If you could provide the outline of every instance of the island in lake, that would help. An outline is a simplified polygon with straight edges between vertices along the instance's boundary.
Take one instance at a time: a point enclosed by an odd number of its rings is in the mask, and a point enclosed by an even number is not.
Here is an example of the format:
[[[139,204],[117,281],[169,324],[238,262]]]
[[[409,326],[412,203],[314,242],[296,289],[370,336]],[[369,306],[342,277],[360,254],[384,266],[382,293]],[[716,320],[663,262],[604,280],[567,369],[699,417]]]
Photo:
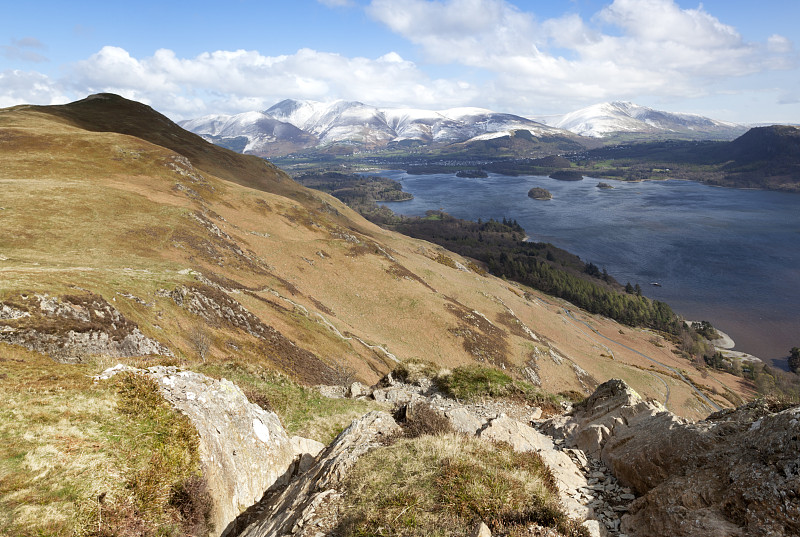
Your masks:
[[[607,183],[603,182],[599,182],[596,186],[601,189],[612,189],[615,188],[611,185]]]
[[[548,200],[552,199],[552,194],[547,190],[543,188],[537,187],[529,189],[528,196],[534,199],[541,200]]]
[[[558,170],[553,172],[549,176],[550,178],[565,181],[579,181],[583,179],[583,172],[579,171],[569,170]]]
[[[461,170],[456,173],[456,176],[460,178],[488,178],[488,173],[482,170]]]

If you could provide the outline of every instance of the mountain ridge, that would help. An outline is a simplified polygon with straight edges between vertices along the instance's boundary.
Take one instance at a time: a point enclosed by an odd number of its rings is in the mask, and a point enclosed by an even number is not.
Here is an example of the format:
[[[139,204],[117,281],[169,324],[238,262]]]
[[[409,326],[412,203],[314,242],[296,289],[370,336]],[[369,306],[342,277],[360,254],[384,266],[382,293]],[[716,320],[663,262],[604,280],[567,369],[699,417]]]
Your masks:
[[[258,141],[256,122],[268,118],[293,126],[309,135],[305,149],[341,144],[357,146],[365,151],[412,143],[427,145],[464,143],[488,133],[499,133],[506,135],[515,131],[526,130],[536,136],[559,136],[569,139],[575,137],[571,133],[516,115],[496,112],[486,109],[469,107],[453,108],[442,110],[427,110],[411,108],[381,108],[354,101],[341,100],[330,103],[286,99],[262,112],[247,112],[231,116],[214,115],[179,122],[180,125],[217,143],[243,136],[248,138],[247,152],[263,156],[277,156],[281,149],[272,143],[280,141],[279,136]]]
[[[212,115],[178,122],[181,126],[226,147],[237,147],[242,152],[268,157],[338,145],[349,145],[362,150],[371,150],[402,147],[466,144],[505,137],[513,137],[516,132],[527,131],[536,137],[560,138],[590,146],[597,140],[706,139],[730,140],[746,131],[747,127],[691,114],[670,113],[621,101],[598,104],[560,116],[551,116],[540,120],[481,108],[465,107],[436,110],[409,108],[378,107],[355,101],[338,100],[328,103],[308,100],[286,99],[263,111],[228,115]],[[247,138],[245,145],[235,140],[240,137]]]

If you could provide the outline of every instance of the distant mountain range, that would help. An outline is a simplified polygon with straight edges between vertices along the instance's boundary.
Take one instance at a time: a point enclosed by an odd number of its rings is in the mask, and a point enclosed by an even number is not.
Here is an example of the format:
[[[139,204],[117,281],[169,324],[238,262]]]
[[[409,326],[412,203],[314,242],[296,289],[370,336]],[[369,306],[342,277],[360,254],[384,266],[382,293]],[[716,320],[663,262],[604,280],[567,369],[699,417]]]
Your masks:
[[[587,161],[598,162],[614,161],[617,175],[624,169],[623,177],[633,179],[628,174],[636,170],[649,174],[655,169],[669,169],[669,177],[693,180],[721,186],[744,188],[752,188],[800,192],[800,128],[788,125],[774,125],[766,127],[755,127],[732,141],[665,141],[604,147],[586,152],[583,156]]]
[[[284,155],[305,150],[377,150],[389,148],[443,147],[455,144],[504,145],[500,141],[528,140],[532,143],[547,139],[548,147],[594,147],[599,139],[640,141],[658,139],[706,139],[731,140],[747,131],[746,127],[689,114],[673,114],[623,102],[605,103],[541,121],[480,108],[454,108],[440,111],[406,108],[381,108],[354,101],[336,101],[332,103],[287,99],[264,111],[256,111],[233,115],[212,115],[180,122],[181,126],[219,145],[244,153],[267,157]]]
[[[731,140],[747,131],[748,127],[734,123],[720,121],[693,114],[672,113],[661,111],[627,102],[618,101],[598,104],[563,115],[549,118],[544,121],[553,126],[583,136],[598,138],[615,138],[628,137],[632,140],[676,139]]]
[[[380,108],[353,101],[339,101],[328,103],[287,99],[262,112],[248,112],[231,116],[215,115],[179,122],[181,126],[215,143],[241,152],[264,156],[275,156],[313,147],[354,146],[365,151],[395,146],[408,148],[432,145],[444,145],[509,136],[524,130],[535,136],[574,138],[571,133],[524,117],[477,108],[456,108],[438,111],[406,108]]]

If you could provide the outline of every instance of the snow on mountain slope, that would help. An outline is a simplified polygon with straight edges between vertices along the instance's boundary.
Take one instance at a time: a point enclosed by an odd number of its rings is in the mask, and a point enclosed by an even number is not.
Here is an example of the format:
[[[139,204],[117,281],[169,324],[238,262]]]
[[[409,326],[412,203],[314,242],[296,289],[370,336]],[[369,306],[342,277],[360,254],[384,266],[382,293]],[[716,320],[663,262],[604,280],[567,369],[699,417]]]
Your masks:
[[[193,119],[180,121],[179,120],[178,125],[185,129],[200,135],[205,135],[216,136],[218,133],[231,118],[233,116],[225,115],[209,115]]]
[[[266,155],[275,153],[273,146],[278,145],[284,148],[294,150],[315,145],[319,142],[316,137],[288,123],[280,121],[262,112],[252,111],[231,116],[219,115],[207,116],[200,118],[178,122],[180,126],[201,136],[210,141],[226,146],[231,145],[231,141],[244,137],[246,141],[244,147],[237,143],[235,149],[243,153]]]
[[[387,124],[393,129],[396,134],[394,141],[399,142],[405,140],[419,140],[427,143],[433,141],[433,130],[435,125],[445,119],[439,112],[428,110],[408,108],[387,108],[382,111]]]
[[[567,114],[558,118],[552,118],[547,122],[556,127],[581,135],[599,138],[628,133],[636,133],[658,135],[678,135],[686,137],[732,139],[746,131],[746,127],[732,123],[719,121],[697,115],[665,112],[627,102],[611,102],[593,105]]]
[[[561,116],[551,116],[542,122],[510,114],[494,112],[485,108],[463,107],[440,110],[428,110],[412,108],[381,108],[355,101],[338,100],[333,102],[287,99],[262,112],[248,112],[232,116],[210,116],[181,122],[182,126],[217,143],[228,143],[232,148],[264,156],[281,154],[310,147],[337,144],[347,144],[369,149],[379,149],[389,144],[410,141],[445,144],[459,143],[474,139],[492,139],[515,131],[526,130],[535,136],[571,137],[575,134],[597,138],[625,135],[644,138],[665,137],[707,139],[732,139],[746,131],[745,127],[695,115],[664,112],[626,102],[601,103]],[[246,138],[246,144],[242,150],[242,137]]]
[[[182,122],[183,126],[210,139],[247,137],[247,151],[255,152],[279,141],[281,132],[298,141],[301,137],[299,133],[291,131],[290,126],[314,137],[319,145],[339,143],[360,145],[369,148],[377,148],[407,140],[417,140],[423,143],[458,143],[486,134],[524,129],[535,135],[546,133],[565,133],[552,127],[518,116],[493,112],[487,109],[470,107],[455,108],[439,111],[408,108],[379,108],[355,101],[340,100],[328,103],[287,99],[262,112],[249,112],[232,116],[211,116]]]
[[[278,120],[289,123],[302,130],[311,131],[313,126],[318,122],[318,118],[328,110],[330,106],[329,103],[324,103],[315,101],[303,100],[286,99],[269,108],[265,113]]]
[[[286,100],[268,109],[265,113],[284,122],[290,123],[303,130],[318,136],[321,145],[339,142],[351,142],[369,145],[384,144],[396,137],[394,130],[388,125],[381,111],[374,107],[359,102],[341,100],[328,103],[309,101]]]

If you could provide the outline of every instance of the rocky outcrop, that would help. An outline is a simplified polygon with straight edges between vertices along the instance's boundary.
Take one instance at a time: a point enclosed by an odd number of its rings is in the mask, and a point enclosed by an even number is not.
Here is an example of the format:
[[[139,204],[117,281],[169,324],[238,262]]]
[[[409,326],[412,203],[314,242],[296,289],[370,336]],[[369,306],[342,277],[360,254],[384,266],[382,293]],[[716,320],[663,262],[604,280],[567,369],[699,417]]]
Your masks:
[[[622,518],[622,530],[629,535],[685,537],[698,535],[713,536],[800,536],[800,407],[772,413],[762,404],[752,404],[735,411],[723,411],[697,423],[691,423],[676,417],[656,404],[645,402],[621,380],[605,382],[572,416],[555,418],[543,426],[543,430],[601,460],[623,484],[631,487],[640,497],[631,504],[629,513]]]
[[[148,375],[157,381],[162,395],[172,406],[188,416],[198,432],[200,440],[199,449],[203,473],[213,500],[212,519],[217,536],[243,511],[258,501],[270,487],[285,484],[296,470],[295,463],[301,467],[309,465],[309,461],[321,448],[321,444],[307,439],[288,437],[276,414],[249,402],[243,392],[231,381],[212,379],[200,374],[171,367],[158,366],[140,370],[119,365],[99,375],[98,380],[109,378],[116,373],[127,371]]]
[[[21,295],[7,299],[4,303],[0,303],[0,342],[20,345],[31,350],[48,355],[61,362],[79,362],[88,355],[103,355],[116,358],[153,355],[172,356],[172,352],[162,344],[144,335],[136,324],[126,318],[102,297],[91,293],[54,297],[44,294]]]
[[[289,486],[266,497],[238,520],[231,534],[246,537],[259,537],[292,535],[300,537],[321,535],[335,523],[335,516],[330,516],[331,506],[341,494],[337,489],[342,480],[359,458],[370,450],[381,445],[381,440],[395,433],[400,428],[393,418],[385,412],[371,412],[353,423],[334,440],[317,458],[314,464],[304,473],[293,480]]]
[[[676,417],[658,404],[644,401],[621,380],[607,381],[569,414],[538,421],[540,409],[503,400],[464,404],[439,394],[430,382],[408,384],[390,379],[372,390],[356,384],[336,392],[335,396],[372,397],[406,407],[406,414],[420,403],[448,418],[455,429],[490,441],[508,443],[517,451],[536,451],[554,475],[565,512],[582,523],[592,536],[633,537],[743,536],[784,537],[800,534],[800,407],[774,412],[764,403],[754,403],[733,411],[723,411],[695,424]],[[328,446],[300,437],[288,438],[275,415],[249,403],[235,385],[171,367],[154,367],[140,373],[155,377],[166,400],[192,419],[199,432],[204,470],[215,504],[216,534],[256,537],[279,536],[318,537],[335,529],[342,501],[340,483],[360,457],[397,432],[400,426],[386,412],[372,412],[357,420]],[[105,378],[130,368],[118,366],[100,377]],[[8,308],[3,314],[18,316]]]
[[[541,433],[530,426],[502,415],[489,421],[485,427],[478,431],[478,437],[498,442],[504,442],[512,446],[515,451],[522,452],[533,451],[538,453],[551,471],[557,482],[562,505],[571,517],[581,520],[586,520],[595,517],[592,509],[576,500],[569,492],[588,487],[588,482],[578,467],[568,455],[562,451],[556,449],[551,438]]]
[[[310,384],[321,379],[331,381],[336,380],[336,371],[313,353],[299,346],[275,328],[267,324],[220,288],[202,283],[189,285],[181,285],[170,291],[163,289],[156,293],[162,296],[170,297],[178,306],[199,317],[212,326],[225,326],[243,331],[259,340],[262,354],[270,359],[275,367],[290,374],[302,382]]]
[[[604,476],[602,480],[596,478],[598,468],[590,466],[585,456],[578,450],[566,450],[530,425],[541,416],[542,412],[538,407],[508,401],[490,400],[472,403],[462,403],[439,393],[431,379],[421,378],[410,384],[397,380],[390,374],[382,380],[379,386],[373,389],[371,395],[378,401],[392,404],[405,410],[398,415],[409,415],[417,405],[424,405],[448,419],[453,430],[490,441],[507,443],[516,451],[536,451],[555,477],[562,506],[569,517],[580,521],[592,537],[608,535],[617,536],[620,523],[618,514],[620,505],[630,503],[619,495],[631,492],[619,488],[613,476]]]

